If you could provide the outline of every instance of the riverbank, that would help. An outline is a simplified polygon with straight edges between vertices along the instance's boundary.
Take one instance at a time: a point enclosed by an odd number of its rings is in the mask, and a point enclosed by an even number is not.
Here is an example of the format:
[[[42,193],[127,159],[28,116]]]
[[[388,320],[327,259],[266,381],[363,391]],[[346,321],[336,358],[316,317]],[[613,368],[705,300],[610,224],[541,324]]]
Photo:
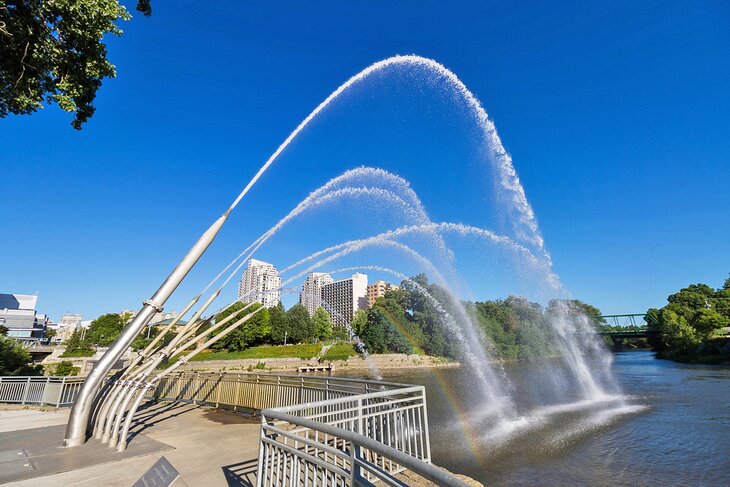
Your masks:
[[[367,360],[361,355],[351,356],[344,360],[335,360],[330,362],[334,370],[361,371],[370,370],[374,368],[381,370],[412,368],[440,368],[459,367],[461,363],[444,358],[412,354],[375,354],[369,356]],[[287,358],[267,358],[195,361],[185,365],[180,369],[187,371],[209,372],[214,371],[282,371],[298,372],[299,368],[309,366],[315,362],[311,359],[304,359],[293,357]]]

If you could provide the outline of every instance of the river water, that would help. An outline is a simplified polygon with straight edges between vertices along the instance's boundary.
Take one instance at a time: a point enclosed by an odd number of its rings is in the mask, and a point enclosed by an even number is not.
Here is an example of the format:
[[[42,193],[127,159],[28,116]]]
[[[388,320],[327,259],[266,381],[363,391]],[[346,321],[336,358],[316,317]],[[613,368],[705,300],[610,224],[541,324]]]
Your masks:
[[[383,372],[384,380],[422,385],[426,386],[433,462],[455,472],[466,474],[488,485],[595,485],[599,486],[688,485],[730,486],[730,367],[690,365],[655,359],[651,352],[615,353],[613,368],[623,395],[599,401],[580,401],[577,397],[547,398],[542,407],[536,408],[527,395],[522,401],[518,396],[516,408],[520,409],[520,427],[501,435],[483,425],[479,413],[488,407],[473,395],[466,369],[405,369]],[[541,390],[549,390],[549,380],[562,374],[558,360],[537,364],[508,366],[507,373],[516,391],[529,389],[531,384],[539,384]]]

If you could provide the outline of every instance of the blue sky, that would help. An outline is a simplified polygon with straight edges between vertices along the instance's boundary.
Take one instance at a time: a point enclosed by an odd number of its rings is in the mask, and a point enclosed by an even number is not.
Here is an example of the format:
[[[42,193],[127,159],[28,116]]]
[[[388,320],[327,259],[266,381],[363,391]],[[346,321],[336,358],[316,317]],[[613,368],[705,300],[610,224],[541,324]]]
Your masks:
[[[460,2],[458,7],[439,2],[231,2],[202,6],[197,2],[153,3],[154,16],[125,22],[123,38],[109,40],[109,56],[118,69],[118,78],[104,82],[96,101],[97,113],[80,133],[69,127],[70,116],[53,106],[31,116],[0,119],[1,215],[0,292],[39,293],[38,308],[57,319],[68,310],[88,317],[138,306],[152,293],[183,254],[297,124],[338,85],[369,64],[392,55],[414,53],[437,60],[455,72],[478,97],[495,123],[536,213],[557,273],[574,295],[610,313],[643,312],[648,306],[661,306],[669,293],[694,281],[719,286],[730,271],[730,93],[730,7],[724,2]],[[272,167],[237,210],[221,236],[167,307],[177,309],[231,258],[321,184],[350,168],[364,164],[385,168],[410,180],[433,218],[499,228],[499,209],[489,195],[488,172],[477,160],[471,122],[434,87],[396,73],[359,88],[321,116]],[[369,220],[352,204],[309,216],[261,251],[259,257],[281,266],[358,231],[336,223],[344,212],[369,229]],[[473,248],[462,261],[473,298],[496,298],[514,290],[485,268],[501,258],[478,259]]]

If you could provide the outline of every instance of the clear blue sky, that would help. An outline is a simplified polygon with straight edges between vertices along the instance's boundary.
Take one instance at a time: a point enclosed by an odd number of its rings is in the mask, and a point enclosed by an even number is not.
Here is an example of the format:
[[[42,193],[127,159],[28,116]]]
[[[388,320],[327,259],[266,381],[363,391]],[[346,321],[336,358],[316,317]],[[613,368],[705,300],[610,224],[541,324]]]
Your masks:
[[[730,271],[730,13],[728,2],[460,2],[459,7],[440,2],[213,2],[158,2],[150,19],[138,15],[124,26],[124,37],[109,40],[109,56],[118,69],[118,78],[104,82],[96,101],[97,113],[80,133],[69,127],[70,116],[52,106],[34,115],[0,120],[0,224],[0,292],[39,293],[38,308],[57,320],[67,310],[89,317],[141,306],[182,255],[303,117],[344,80],[373,62],[395,54],[417,54],[436,59],[458,74],[486,107],[512,157],[554,259],[555,270],[574,295],[610,313],[637,312],[663,304],[668,293],[699,280],[719,287]],[[435,219],[488,225],[498,211],[485,199],[484,209],[474,204],[488,188],[475,182],[485,168],[475,163],[468,121],[431,89],[396,77],[383,77],[351,94],[316,122],[276,164],[238,209],[222,236],[167,308],[179,308],[227,259],[268,228],[312,190],[348,168],[364,164],[384,167],[409,179]],[[320,220],[337,219],[332,213],[311,216],[258,255],[281,266],[321,246],[306,224],[336,241]],[[477,270],[466,276],[474,298],[499,298],[499,287],[481,286]]]

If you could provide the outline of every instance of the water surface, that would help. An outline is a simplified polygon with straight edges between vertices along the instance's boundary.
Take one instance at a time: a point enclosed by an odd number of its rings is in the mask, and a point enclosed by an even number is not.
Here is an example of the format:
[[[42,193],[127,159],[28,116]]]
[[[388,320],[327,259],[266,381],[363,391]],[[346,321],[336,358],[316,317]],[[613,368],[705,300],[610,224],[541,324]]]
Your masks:
[[[460,369],[425,370],[409,369],[382,372],[385,380],[423,384],[427,390],[433,461],[449,469],[469,475],[488,485],[707,485],[730,486],[730,368],[682,364],[656,359],[651,352],[628,352],[615,354],[614,371],[623,395],[592,401],[580,401],[580,391],[560,397],[551,396],[552,386],[565,372],[557,361],[509,366],[506,371],[514,391],[529,391],[516,397],[518,412],[499,426],[484,413],[490,407],[474,395],[466,370]]]

